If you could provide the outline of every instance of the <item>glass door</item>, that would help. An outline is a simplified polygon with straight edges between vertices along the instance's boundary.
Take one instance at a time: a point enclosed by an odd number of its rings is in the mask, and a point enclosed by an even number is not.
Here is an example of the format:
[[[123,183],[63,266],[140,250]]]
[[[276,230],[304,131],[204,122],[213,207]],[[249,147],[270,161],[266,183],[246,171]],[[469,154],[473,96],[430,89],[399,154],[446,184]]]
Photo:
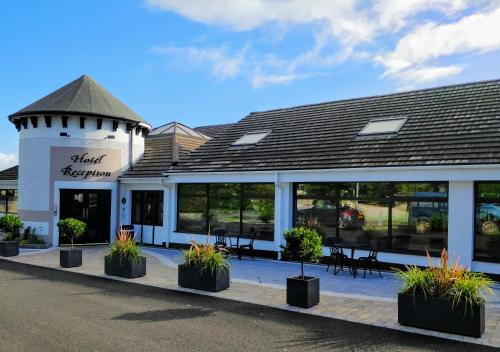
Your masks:
[[[73,218],[83,221],[87,224],[87,230],[83,237],[79,239],[76,243],[84,244],[91,243],[104,243],[109,242],[110,237],[111,205],[111,190],[86,190],[64,189],[60,191],[60,219]],[[66,244],[70,241],[60,237],[60,244]]]

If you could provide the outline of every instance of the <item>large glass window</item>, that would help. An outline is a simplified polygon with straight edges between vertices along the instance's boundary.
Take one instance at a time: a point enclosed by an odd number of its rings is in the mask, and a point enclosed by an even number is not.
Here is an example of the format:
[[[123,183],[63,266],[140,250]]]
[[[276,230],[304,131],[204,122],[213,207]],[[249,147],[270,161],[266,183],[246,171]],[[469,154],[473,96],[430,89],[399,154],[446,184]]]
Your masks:
[[[447,244],[447,187],[447,183],[442,182],[422,183],[368,182],[352,183],[295,184],[295,224],[315,227],[324,238],[337,237],[345,241],[368,245],[375,241],[381,250],[406,253],[425,254],[427,250],[433,255],[437,255]]]
[[[270,184],[242,184],[242,233],[250,233],[254,231],[257,233],[256,239],[270,240],[274,240],[274,185]]]
[[[211,231],[218,230],[224,230],[231,233],[240,233],[241,214],[240,212],[241,204],[241,186],[238,184],[211,184],[209,187],[209,216]]]
[[[239,184],[229,183],[227,184],[180,184],[178,188],[178,210],[177,231],[184,232],[206,234],[210,225],[211,233],[215,230],[223,230],[233,234],[247,234],[254,231],[258,240],[274,240],[274,184]]]
[[[208,184],[180,184],[178,187],[178,211],[177,230],[181,232],[200,233],[206,233],[208,228]]]
[[[479,260],[495,262],[500,262],[500,181],[495,182],[476,182],[475,189],[475,259]]]
[[[132,191],[132,223],[136,224],[146,225],[163,226],[163,191]]]
[[[18,193],[17,189],[0,189],[0,213],[9,214],[17,214],[18,212]]]

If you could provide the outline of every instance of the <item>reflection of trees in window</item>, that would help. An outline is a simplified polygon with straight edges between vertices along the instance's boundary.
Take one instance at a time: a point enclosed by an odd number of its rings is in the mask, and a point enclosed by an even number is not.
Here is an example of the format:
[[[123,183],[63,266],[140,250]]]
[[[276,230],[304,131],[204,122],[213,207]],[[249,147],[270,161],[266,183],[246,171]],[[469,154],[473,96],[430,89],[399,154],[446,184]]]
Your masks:
[[[401,252],[423,254],[428,250],[434,254],[438,254],[442,248],[447,246],[447,183],[441,182],[433,182],[421,183],[416,182],[404,183],[374,182],[349,183],[337,183],[295,184],[295,209],[294,216],[296,225],[304,225],[312,218],[312,223],[319,229],[319,233],[324,237],[338,237],[344,240],[367,244],[375,240],[382,249]]]
[[[198,233],[207,233],[209,222],[211,230],[223,230],[235,234],[248,234],[256,231],[256,239],[274,240],[274,184],[230,184],[205,184],[189,185],[185,184],[179,185],[178,231]],[[189,199],[197,199],[204,206],[197,209],[187,207]],[[203,200],[198,198],[203,196]]]
[[[476,260],[480,260],[492,262],[500,262],[500,182],[478,182],[475,186],[475,242],[474,255]]]
[[[0,213],[17,214],[18,210],[17,203],[18,205],[18,193],[17,189],[0,189]]]
[[[208,194],[208,185],[204,184],[180,184],[178,187],[178,219],[177,223],[178,231],[197,233],[202,233],[206,232],[208,228],[207,224]]]
[[[132,191],[132,223],[136,224],[146,225],[163,226],[163,191]]]

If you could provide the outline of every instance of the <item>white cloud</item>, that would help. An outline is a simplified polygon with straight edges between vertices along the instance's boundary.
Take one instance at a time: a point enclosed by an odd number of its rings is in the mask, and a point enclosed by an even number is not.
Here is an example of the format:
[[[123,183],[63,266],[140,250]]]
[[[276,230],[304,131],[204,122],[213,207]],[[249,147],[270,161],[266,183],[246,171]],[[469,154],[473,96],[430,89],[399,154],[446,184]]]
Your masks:
[[[394,51],[380,55],[375,59],[386,68],[384,75],[396,75],[416,65],[424,65],[432,60],[456,54],[467,53],[480,53],[500,49],[500,8],[490,12],[470,15],[465,17],[454,23],[440,25],[430,22],[418,27],[400,39]]]
[[[185,47],[159,46],[155,46],[152,50],[152,52],[176,56],[183,60],[188,60],[190,64],[200,65],[209,64],[211,68],[212,75],[218,79],[223,79],[234,78],[241,72],[241,68],[244,62],[244,58],[247,48],[244,48],[237,53],[232,55],[228,53],[228,49],[224,47],[208,48],[198,48],[193,46]]]
[[[14,154],[0,153],[0,171],[4,170],[17,164],[18,162],[18,158],[17,154]]]
[[[255,54],[252,60],[239,55],[229,55],[227,49],[213,51],[193,48],[177,48],[193,62],[210,62],[213,75],[224,77],[234,77],[245,71],[252,85],[257,88],[269,84],[282,84],[313,75],[321,70],[325,71],[353,60],[370,62],[383,65],[385,72],[384,77],[405,81],[412,79],[414,83],[425,84],[461,72],[463,65],[452,62],[445,65],[431,61],[455,54],[496,50],[500,48],[500,0],[376,0],[369,2],[358,0],[191,0],[145,0],[149,7],[164,11],[174,12],[190,20],[209,25],[221,26],[232,31],[249,31],[273,25],[283,31],[299,26],[309,26],[313,39],[311,48],[293,57],[286,58],[271,52]],[[395,38],[400,38],[392,52],[385,49],[394,42]],[[435,22],[428,22],[429,17]]]
[[[287,74],[280,74],[276,75],[270,74],[263,74],[260,72],[256,72],[251,79],[252,87],[256,88],[260,88],[264,86],[274,84],[278,84],[282,85],[291,83],[293,81],[306,78],[310,76],[305,74],[297,74],[293,73]]]
[[[441,79],[461,73],[463,71],[464,67],[460,65],[451,65],[447,66],[431,66],[421,67],[410,69],[405,70],[398,73],[397,79],[400,84],[400,89],[405,90],[412,89],[420,85],[425,84]]]

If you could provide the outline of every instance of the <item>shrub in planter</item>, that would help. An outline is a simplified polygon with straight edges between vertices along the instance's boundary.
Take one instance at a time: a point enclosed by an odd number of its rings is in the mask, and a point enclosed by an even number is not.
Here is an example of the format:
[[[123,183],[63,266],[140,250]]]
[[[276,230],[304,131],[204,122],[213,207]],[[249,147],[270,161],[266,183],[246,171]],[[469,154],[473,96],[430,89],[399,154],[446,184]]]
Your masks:
[[[140,255],[140,251],[135,241],[127,231],[119,230],[114,243],[110,247],[109,253],[105,258],[105,272],[107,275],[118,276],[128,278],[135,278],[147,275],[146,274],[146,257]]]
[[[429,267],[422,269],[415,266],[409,266],[404,270],[396,269],[396,275],[404,282],[398,296],[398,320],[399,324],[469,336],[479,337],[483,334],[485,326],[485,300],[484,293],[493,293],[491,286],[494,282],[484,274],[472,272],[460,265],[457,260],[453,264],[449,264],[447,251],[443,249],[440,260],[440,266],[434,267],[429,255]]]
[[[86,224],[82,221],[72,218],[67,218],[59,221],[57,225],[59,229],[59,233],[61,238],[65,238],[71,240],[71,247],[68,249],[62,249],[60,252],[60,265],[67,268],[72,267],[76,267],[81,266],[82,262],[82,251],[74,248],[74,241],[84,235],[86,228]]]
[[[23,237],[19,242],[20,246],[23,248],[48,248],[45,241],[37,236],[36,233],[36,229],[32,229],[30,225],[24,229],[23,236]]]
[[[0,256],[4,256],[6,257],[13,256],[17,256],[19,253],[19,244],[18,240],[19,234],[20,229],[24,226],[19,217],[15,215],[7,214],[0,218],[0,228],[4,232],[4,237],[2,241],[0,241]]]
[[[200,245],[193,241],[190,248],[184,252],[185,263],[178,266],[178,282],[179,286],[189,288],[215,292],[229,288],[230,283],[229,272],[229,264],[227,260],[223,255],[221,250],[216,248],[210,244]]]
[[[316,277],[304,276],[304,262],[317,262],[322,256],[322,239],[314,229],[303,227],[298,227],[284,233],[287,243],[285,248],[291,248],[292,243],[297,252],[288,254],[301,261],[301,275],[287,278],[287,304],[307,308],[313,306],[319,303],[320,296],[319,292],[320,286],[319,278]]]

